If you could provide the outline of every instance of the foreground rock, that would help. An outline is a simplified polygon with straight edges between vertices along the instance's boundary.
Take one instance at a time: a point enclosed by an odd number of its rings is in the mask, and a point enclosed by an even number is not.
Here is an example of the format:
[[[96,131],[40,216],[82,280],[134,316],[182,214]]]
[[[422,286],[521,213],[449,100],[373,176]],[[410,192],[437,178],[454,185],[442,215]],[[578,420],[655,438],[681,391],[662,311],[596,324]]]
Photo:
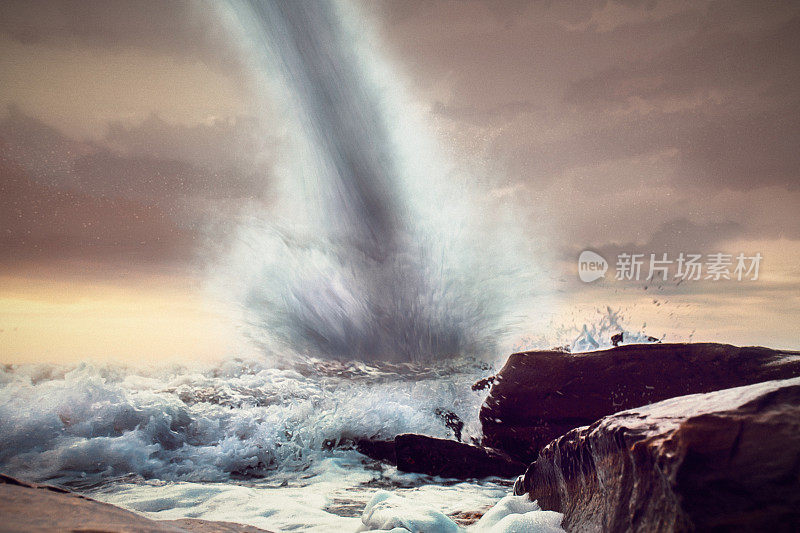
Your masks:
[[[795,378],[676,398],[606,417],[592,425],[570,431],[541,450],[538,460],[529,467],[521,483],[515,484],[515,493],[526,492],[543,508],[564,513],[563,527],[569,531],[644,531],[651,532],[694,531],[800,531],[800,378]]]
[[[364,455],[381,462],[393,465],[397,464],[395,449],[395,444],[394,440],[375,440],[363,439],[356,442],[356,449]]]
[[[483,444],[506,452],[518,459],[529,462],[535,459],[538,451],[553,439],[576,427],[588,425],[606,415],[682,395],[707,392],[771,380],[800,376],[800,352],[783,352],[757,347],[738,347],[722,344],[698,343],[694,344],[667,344],[629,345],[595,352],[572,354],[550,351],[542,351],[513,354],[499,373],[480,414],[484,437]]]
[[[476,446],[455,441],[416,434],[400,434],[392,441],[358,441],[357,448],[360,452],[379,461],[395,465],[402,471],[462,479],[482,478],[495,476],[500,477],[514,477],[525,471],[525,464],[514,460],[501,451]]]
[[[154,521],[112,505],[99,502],[56,487],[28,483],[0,474],[0,531],[89,531],[102,532],[181,533],[191,532],[242,533],[257,533],[266,531],[255,527],[231,523],[189,519],[170,521]]]
[[[481,478],[493,476],[504,477],[514,477],[526,469],[524,464],[513,460],[506,454],[496,450],[484,448],[451,440],[441,439],[415,434],[400,434],[395,439],[395,451],[398,470],[455,478]]]

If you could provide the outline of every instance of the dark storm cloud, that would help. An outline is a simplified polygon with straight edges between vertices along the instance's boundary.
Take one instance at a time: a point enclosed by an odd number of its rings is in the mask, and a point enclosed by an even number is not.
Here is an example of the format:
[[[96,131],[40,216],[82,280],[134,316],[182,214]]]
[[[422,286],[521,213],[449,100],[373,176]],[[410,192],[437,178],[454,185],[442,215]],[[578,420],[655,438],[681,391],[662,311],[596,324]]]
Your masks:
[[[609,113],[629,106],[642,111],[631,111],[624,120],[604,122],[604,131],[593,139],[586,139],[578,145],[595,147],[593,159],[674,149],[678,166],[686,184],[747,189],[776,184],[795,190],[800,186],[800,153],[796,148],[800,142],[800,129],[797,122],[800,111],[800,94],[796,89],[800,83],[800,16],[772,20],[774,5],[764,5],[764,12],[753,13],[748,25],[742,26],[741,12],[726,13],[731,7],[727,4],[710,6],[706,23],[692,38],[677,43],[651,59],[620,67],[616,66],[571,84],[565,95],[565,103],[584,112]],[[688,110],[671,110],[683,102]]]
[[[614,257],[620,253],[631,253],[658,254],[667,253],[671,256],[675,256],[680,253],[699,253],[732,252],[719,248],[727,241],[743,237],[744,230],[739,223],[731,221],[720,223],[713,222],[704,224],[698,224],[682,218],[668,221],[662,224],[643,242],[614,242],[604,243],[593,248],[607,258]],[[565,251],[565,257],[571,259],[577,256],[583,248],[579,247],[573,247]]]
[[[471,152],[492,163],[495,173],[531,209],[533,221],[544,213],[563,236],[564,251],[594,243],[637,243],[643,246],[679,246],[709,246],[736,238],[800,238],[800,222],[790,206],[800,191],[800,91],[800,4],[788,2],[613,2],[561,3],[405,2],[386,2],[379,9],[394,57],[405,64],[421,94],[430,99],[432,114]]]
[[[265,167],[251,157],[246,140],[258,138],[255,121],[247,119],[196,126],[169,125],[155,116],[135,126],[116,124],[110,127],[106,143],[77,141],[12,107],[0,122],[0,146],[4,232],[0,241],[1,261],[46,260],[75,258],[136,263],[187,261],[195,244],[205,230],[206,216],[219,209],[220,203],[231,199],[236,203],[251,199],[263,201],[268,190]],[[238,152],[230,145],[241,142]]]
[[[251,119],[220,121],[207,125],[186,126],[166,123],[155,115],[137,125],[111,124],[104,142],[84,142],[73,139],[40,121],[12,107],[0,122],[0,135],[6,155],[28,170],[35,177],[50,185],[100,197],[114,197],[145,200],[152,203],[171,205],[183,198],[217,199],[222,198],[263,197],[267,189],[264,162],[253,158],[258,144],[264,140],[259,133],[257,122]]]
[[[30,172],[0,153],[0,195],[3,199],[3,208],[0,212],[0,263],[5,267],[27,267],[30,261],[41,265],[56,260],[103,261],[131,267],[146,262],[185,261],[191,256],[191,234],[178,226],[164,209],[134,200],[119,198],[96,197],[85,193],[50,186],[31,178]]]
[[[131,48],[149,50],[155,53],[171,55],[182,60],[191,59],[200,60],[226,69],[238,64],[238,56],[220,21],[215,18],[214,4],[210,2],[177,0],[173,1],[143,0],[132,2],[121,0],[6,0],[0,4],[0,32],[23,44],[39,44],[58,46],[74,44],[116,50]]]

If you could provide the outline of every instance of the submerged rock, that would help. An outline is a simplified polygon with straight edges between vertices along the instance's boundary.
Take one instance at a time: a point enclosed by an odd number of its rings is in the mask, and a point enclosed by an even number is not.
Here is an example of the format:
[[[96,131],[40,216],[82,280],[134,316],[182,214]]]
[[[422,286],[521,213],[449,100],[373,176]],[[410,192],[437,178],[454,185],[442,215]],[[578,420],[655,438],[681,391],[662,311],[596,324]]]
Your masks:
[[[515,486],[516,494],[526,493],[544,509],[564,513],[563,527],[569,531],[597,531],[612,532],[635,531],[659,532],[688,531],[800,531],[800,377],[675,398],[608,416],[589,426],[575,429],[547,445]]]
[[[477,381],[471,386],[471,390],[476,391],[483,390],[490,387],[496,380],[496,376],[488,376],[490,377],[483,378]]]
[[[408,472],[414,472],[460,479],[490,477],[488,476],[513,477],[525,470],[525,465],[512,459],[506,454],[500,451],[450,440],[415,434],[400,434],[395,439],[395,453],[398,469]]]
[[[448,429],[452,431],[456,440],[461,442],[462,438],[462,433],[464,426],[464,424],[460,417],[451,411],[439,408],[435,410],[436,416],[440,418]]]
[[[538,351],[513,354],[499,373],[480,414],[483,431],[483,444],[509,453],[512,457],[528,462],[534,460],[539,450],[552,440],[573,428],[590,424],[604,416],[623,410],[686,394],[701,393],[776,379],[800,376],[800,352],[784,352],[758,347],[745,347],[708,343],[691,344],[656,344],[626,345],[596,352],[569,354],[552,351]]]

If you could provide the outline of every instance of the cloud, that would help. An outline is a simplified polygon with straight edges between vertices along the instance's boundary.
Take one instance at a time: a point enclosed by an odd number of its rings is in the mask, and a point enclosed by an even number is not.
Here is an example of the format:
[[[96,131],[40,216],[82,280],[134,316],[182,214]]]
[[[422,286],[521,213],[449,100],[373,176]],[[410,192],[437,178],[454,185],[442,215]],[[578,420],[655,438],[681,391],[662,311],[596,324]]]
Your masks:
[[[795,119],[800,109],[800,6],[790,2],[761,3],[741,2],[611,1],[593,5],[529,4],[512,24],[502,23],[481,2],[387,5],[384,11],[385,29],[396,57],[405,62],[423,96],[433,102],[430,110],[450,140],[461,143],[464,151],[491,163],[501,182],[521,184],[540,201],[559,202],[574,189],[591,191],[597,204],[607,204],[617,199],[618,190],[645,183],[670,206],[679,199],[703,194],[710,213],[725,212],[717,198],[723,191],[753,191],[777,188],[793,193],[800,190],[800,127]],[[762,212],[762,219],[743,222],[767,226],[785,223],[785,217]],[[596,223],[615,226],[615,220],[607,218]],[[567,227],[580,223],[573,220],[564,220]]]
[[[113,50],[136,49],[148,50],[153,53],[169,55],[182,60],[199,60],[220,68],[240,67],[237,53],[218,18],[213,2],[142,0],[135,2],[120,0],[6,0],[0,4],[0,32],[23,44],[43,44],[51,46],[80,45]]]
[[[119,122],[111,124],[102,142],[78,141],[11,106],[6,117],[0,120],[0,137],[3,141],[6,155],[18,162],[36,178],[56,187],[101,197],[113,197],[142,200],[168,206],[187,198],[211,199],[252,197],[263,198],[269,190],[269,149],[262,144],[270,142],[270,136],[263,135],[256,119],[244,118],[192,126],[167,123],[154,115],[139,124],[129,125]]]
[[[146,263],[184,262],[190,259],[192,237],[186,229],[181,229],[162,208],[130,199],[99,197],[42,184],[31,178],[25,170],[4,155],[0,155],[0,195],[3,199],[3,208],[0,212],[0,261],[6,266],[14,265],[23,266],[30,261],[44,263],[56,260],[102,261],[125,265],[130,268]]]
[[[531,102],[522,101],[505,103],[488,109],[482,109],[474,107],[462,107],[446,104],[440,101],[435,101],[431,110],[433,114],[479,126],[496,125],[511,121],[523,114],[530,112],[534,106]]]
[[[213,119],[209,122],[193,125],[174,124],[161,119],[158,115],[152,114],[142,122],[135,124],[118,121],[110,123],[101,144],[116,152],[132,156],[145,156],[164,160],[175,159],[211,169],[218,173],[236,174],[239,178],[246,178],[248,183],[227,183],[238,188],[252,186],[254,193],[265,181],[265,176],[274,158],[277,147],[283,141],[266,129],[262,122],[254,117],[239,116],[227,119]]]
[[[191,263],[193,251],[209,230],[224,232],[224,228],[208,226],[210,216],[218,223],[235,224],[235,209],[252,201],[266,205],[270,190],[269,157],[261,154],[257,120],[245,118],[196,126],[172,125],[154,116],[136,125],[113,124],[103,142],[78,141],[12,107],[0,122],[0,172],[3,203],[0,242],[0,261],[9,262],[75,259],[124,263],[130,267],[154,263],[187,265]]]
[[[97,140],[108,123],[113,121],[140,122],[153,112],[169,121],[192,125],[209,122],[214,118],[231,119],[240,115],[251,115],[264,104],[253,93],[257,83],[235,21],[226,3],[180,0],[165,2],[150,0],[139,2],[88,0],[11,0],[0,3],[0,70],[4,75],[0,90],[0,107],[15,105],[29,114],[74,136]]]
[[[700,2],[647,1],[586,4],[519,2],[365,2],[363,8],[375,16],[386,39],[386,56],[398,66],[456,156],[477,159],[501,188],[528,209],[531,221],[546,219],[566,251],[589,244],[709,245],[734,236],[800,238],[800,224],[792,207],[800,196],[800,127],[794,119],[800,110],[800,6],[792,3]],[[163,207],[171,217],[190,205],[252,197],[263,200],[269,195],[269,174],[280,140],[244,111],[204,111],[210,104],[179,117],[146,111],[164,92],[160,86],[142,96],[142,106],[99,121],[91,143],[46,127],[67,112],[54,107],[41,114],[17,112],[15,137],[9,137],[9,123],[0,121],[0,136],[5,135],[8,150],[37,183],[99,197],[114,195]],[[224,67],[235,50],[213,8],[197,3],[101,3],[54,1],[41,4],[8,2],[0,6],[0,33],[33,46],[74,46],[118,52],[132,50]],[[195,82],[162,107],[181,108],[175,101],[197,102],[191,94],[217,93]],[[153,68],[142,67],[142,76],[160,79],[161,63]]]
[[[796,89],[800,81],[800,10],[785,5],[777,13],[774,5],[756,13],[744,24],[743,16],[750,13],[746,6],[733,9],[728,5],[711,5],[700,29],[689,38],[675,43],[651,58],[611,67],[570,83],[563,100],[573,112],[595,115],[603,126],[600,131],[589,129],[575,139],[577,147],[593,147],[583,158],[594,160],[669,150],[675,150],[676,176],[680,186],[751,189],[778,184],[794,191],[800,187],[800,154],[795,148],[800,140],[800,129],[794,119],[800,111],[800,94]]]
[[[765,95],[780,99],[793,96],[785,91],[796,83],[800,66],[800,9],[790,4],[775,4],[783,8],[777,10],[773,4],[752,14],[744,8],[733,9],[726,3],[711,5],[697,30],[688,37],[678,40],[652,56],[641,60],[624,62],[573,82],[564,97],[567,103],[596,109],[629,104],[633,101],[644,101],[659,106],[674,100],[700,95],[724,98],[743,93],[747,96]],[[742,18],[744,14],[751,14],[744,27]]]
[[[657,253],[657,255],[665,252],[671,255],[675,255],[681,252],[692,253],[713,253],[721,251],[717,249],[722,243],[742,237],[744,233],[742,226],[736,221],[714,222],[699,224],[683,218],[668,221],[660,225],[658,229],[641,242],[613,243],[602,244],[596,247],[608,256],[623,252]]]

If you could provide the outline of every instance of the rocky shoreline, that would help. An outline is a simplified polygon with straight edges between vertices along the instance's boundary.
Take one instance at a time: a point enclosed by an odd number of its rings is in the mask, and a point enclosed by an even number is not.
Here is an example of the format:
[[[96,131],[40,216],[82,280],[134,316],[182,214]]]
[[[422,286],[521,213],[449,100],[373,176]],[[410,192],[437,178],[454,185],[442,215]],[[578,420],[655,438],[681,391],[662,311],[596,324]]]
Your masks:
[[[583,354],[532,352],[512,355],[500,373],[481,411],[485,442],[518,457],[533,460],[515,485],[515,494],[527,494],[544,509],[564,513],[563,527],[568,531],[650,532],[701,531],[798,531],[800,521],[800,353],[716,344],[658,344],[627,346]]]
[[[605,350],[572,354],[554,351],[537,351],[512,354],[498,374],[480,413],[483,435],[482,445],[499,449],[526,463],[535,460],[539,451],[554,439],[577,427],[589,425],[605,416],[629,409],[684,395],[709,392],[767,381],[800,376],[800,353],[780,351],[759,347],[741,347],[711,343],[683,344],[658,344],[626,345]]]
[[[699,531],[796,531],[800,521],[800,378],[767,382],[702,394],[683,396],[607,416],[591,425],[572,430],[545,446],[515,488],[515,494],[527,494],[544,509],[562,512],[565,516],[562,525],[567,531],[648,532]]]
[[[800,352],[709,344],[643,344],[575,354],[553,351],[525,352],[511,355],[499,373],[475,385],[492,387],[480,411],[484,440],[470,444],[415,434],[399,434],[392,440],[363,440],[352,443],[361,453],[379,461],[396,465],[399,470],[459,479],[492,477],[517,478],[513,494],[537,502],[540,509],[564,514],[561,526],[568,531],[769,531],[800,531]],[[92,530],[97,531],[194,531],[257,532],[265,530],[239,524],[198,520],[155,521],[56,487],[28,483],[0,474],[0,531]],[[455,427],[461,422],[452,416],[446,420]]]
[[[522,474],[521,462],[530,465],[514,486],[516,495],[527,494],[543,508],[565,514],[562,526],[568,531],[797,531],[800,524],[800,352],[709,343],[687,344],[657,344],[625,345],[595,352],[573,354],[555,351],[513,353],[498,374],[475,385],[479,388],[492,386],[480,414],[483,432],[482,447],[416,435],[401,435],[392,441],[360,443],[361,452],[396,465],[403,470],[465,478],[493,475],[505,477],[516,469]]]

